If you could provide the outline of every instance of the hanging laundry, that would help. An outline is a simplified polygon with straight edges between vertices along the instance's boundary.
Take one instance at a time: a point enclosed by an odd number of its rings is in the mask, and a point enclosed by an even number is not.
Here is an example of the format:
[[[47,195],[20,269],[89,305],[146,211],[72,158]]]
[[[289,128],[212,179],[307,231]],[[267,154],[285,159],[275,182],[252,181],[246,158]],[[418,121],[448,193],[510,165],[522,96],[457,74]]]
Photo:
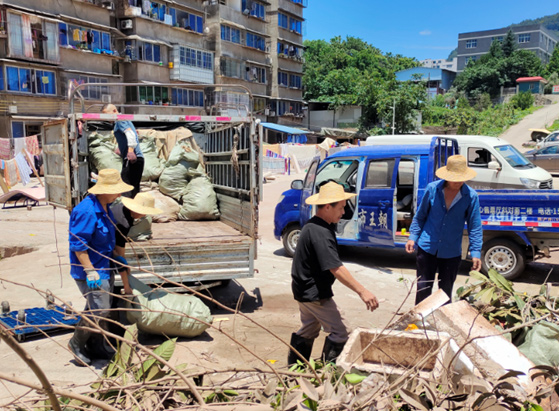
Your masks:
[[[149,0],[143,0],[142,3],[142,10],[144,14],[148,14],[149,15],[151,8],[151,1]]]
[[[5,160],[7,160],[11,158],[11,152],[10,139],[8,138],[0,138],[0,159]]]
[[[19,137],[20,138],[15,138],[13,139],[14,145],[14,156],[20,153],[24,149],[26,149],[26,145],[25,138]]]
[[[80,30],[78,29],[74,29],[72,35],[73,41],[79,42],[80,40]]]
[[[10,186],[17,184],[18,180],[17,168],[16,163],[14,159],[10,160],[1,161],[4,163],[4,177],[6,181],[6,183]]]
[[[32,170],[27,162],[26,158],[25,157],[22,153],[20,153],[15,156],[15,162],[16,162],[19,173],[20,178],[24,186],[28,184],[30,181],[30,175],[32,172]]]
[[[25,140],[25,145],[26,149],[30,155],[35,156],[40,154],[40,152],[38,140],[38,136],[36,135],[34,136],[29,136],[24,138]]]

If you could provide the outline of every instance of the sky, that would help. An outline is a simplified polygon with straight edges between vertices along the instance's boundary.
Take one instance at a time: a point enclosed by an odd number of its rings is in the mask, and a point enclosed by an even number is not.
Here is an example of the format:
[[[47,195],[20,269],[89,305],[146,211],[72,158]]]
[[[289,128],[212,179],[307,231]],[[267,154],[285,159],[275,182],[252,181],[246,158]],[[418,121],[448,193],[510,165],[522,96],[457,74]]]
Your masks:
[[[559,12],[559,0],[547,0],[524,1],[516,0],[442,0],[427,1],[395,0],[308,0],[308,7],[303,11],[306,22],[306,32],[303,39],[313,40],[320,39],[329,40],[336,36],[346,37],[351,36],[361,38],[384,53],[389,52],[415,58],[419,60],[430,58],[435,59],[446,58],[457,45],[458,33],[501,28],[528,19],[539,18]]]

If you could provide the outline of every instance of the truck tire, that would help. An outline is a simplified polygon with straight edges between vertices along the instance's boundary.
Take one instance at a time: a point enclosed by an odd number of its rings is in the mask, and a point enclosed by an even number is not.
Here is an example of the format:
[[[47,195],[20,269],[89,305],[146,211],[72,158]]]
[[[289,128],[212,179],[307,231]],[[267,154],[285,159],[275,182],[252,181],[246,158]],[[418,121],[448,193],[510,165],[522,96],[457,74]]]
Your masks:
[[[299,224],[290,224],[284,231],[282,235],[282,239],[284,248],[286,253],[289,257],[293,257],[295,252],[296,247],[301,230]]]
[[[501,238],[497,238],[489,241],[483,246],[481,257],[482,263],[482,269],[486,274],[491,267],[497,271],[507,279],[511,280],[519,276],[524,270],[526,261],[525,256],[520,246],[515,242],[509,239]]]

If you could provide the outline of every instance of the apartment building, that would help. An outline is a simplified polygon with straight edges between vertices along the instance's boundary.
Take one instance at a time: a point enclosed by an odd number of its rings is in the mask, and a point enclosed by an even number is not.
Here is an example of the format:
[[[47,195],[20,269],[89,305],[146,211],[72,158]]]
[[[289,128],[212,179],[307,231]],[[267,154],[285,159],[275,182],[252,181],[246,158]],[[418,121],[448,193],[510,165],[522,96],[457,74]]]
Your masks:
[[[455,56],[452,60],[444,59],[425,59],[420,61],[421,65],[426,68],[433,68],[444,69],[456,72],[457,70],[457,59]]]
[[[553,32],[547,29],[542,25],[528,25],[524,26],[515,26],[498,29],[464,33],[458,34],[458,72],[462,72],[469,61],[475,61],[480,58],[482,54],[487,54],[493,41],[503,41],[510,29],[514,34],[517,48],[533,51],[544,64],[548,63],[554,48],[559,40],[559,37]]]
[[[81,83],[99,83],[81,91],[82,98],[101,107],[102,103],[126,104],[124,111],[128,113],[220,114],[251,110],[264,121],[293,125],[303,123],[302,83],[304,18],[303,13],[307,0],[44,0],[3,0],[0,6],[0,137],[16,137],[37,134],[44,120],[68,115],[68,93]],[[218,83],[231,86],[208,91],[205,85]],[[253,97],[252,108],[243,90],[248,89]],[[125,87],[110,87],[106,83],[131,83]]]

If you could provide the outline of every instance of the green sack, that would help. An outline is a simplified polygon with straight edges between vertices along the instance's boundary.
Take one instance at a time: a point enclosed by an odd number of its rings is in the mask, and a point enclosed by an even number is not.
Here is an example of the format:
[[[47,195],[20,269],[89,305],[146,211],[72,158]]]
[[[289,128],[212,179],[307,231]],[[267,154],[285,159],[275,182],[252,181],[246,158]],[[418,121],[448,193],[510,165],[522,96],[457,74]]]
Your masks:
[[[176,143],[176,144],[170,154],[168,159],[166,163],[166,167],[174,166],[180,163],[189,163],[185,166],[188,167],[196,168],[200,161],[200,155],[191,145],[188,141],[183,140]]]
[[[171,294],[161,289],[152,289],[130,274],[129,282],[134,294],[133,303],[127,303],[129,308],[135,311],[127,311],[127,320],[137,325],[138,329],[146,333],[162,335],[169,337],[194,337],[203,333],[213,321],[209,308],[197,297],[185,294]]]
[[[156,144],[154,138],[144,137],[140,142],[140,148],[144,156],[144,167],[142,175],[142,181],[153,181],[157,180],[160,176],[164,169],[164,160],[158,157],[158,152]]]
[[[146,241],[152,238],[152,228],[151,230],[152,222],[152,217],[149,215],[134,221],[134,223],[130,229],[128,235],[129,238],[134,241]]]
[[[179,164],[165,168],[162,173],[159,179],[159,188],[160,192],[171,197],[179,202],[186,192],[186,190],[189,180],[189,176],[187,164],[181,162]]]
[[[524,341],[518,348],[522,353],[536,365],[545,365],[555,367],[559,366],[559,325],[545,321],[541,321],[532,327],[528,332]]]
[[[89,155],[90,169],[95,172],[105,169],[114,169],[121,171],[123,162],[121,157],[117,155],[114,151],[116,147],[112,134],[107,134],[105,135],[95,132],[88,135]]]
[[[204,176],[200,176],[192,179],[186,188],[186,192],[182,198],[183,204],[178,215],[179,220],[214,220],[219,219],[220,215],[219,209],[217,203],[217,197],[212,184],[209,178]]]

